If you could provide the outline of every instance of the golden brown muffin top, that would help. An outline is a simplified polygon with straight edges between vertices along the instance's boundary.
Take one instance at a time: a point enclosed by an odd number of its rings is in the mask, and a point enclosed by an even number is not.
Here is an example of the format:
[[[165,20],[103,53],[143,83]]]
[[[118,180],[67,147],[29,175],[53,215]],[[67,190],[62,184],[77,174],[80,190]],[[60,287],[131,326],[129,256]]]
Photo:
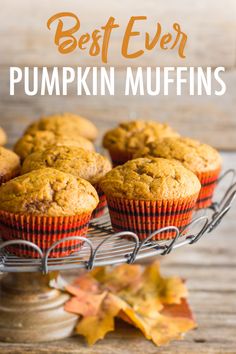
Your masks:
[[[184,137],[169,137],[164,139],[161,141],[156,141],[148,144],[137,152],[134,157],[143,157],[148,156],[159,157],[178,160],[187,168],[191,170],[192,172],[197,173],[213,170],[220,168],[221,164],[221,157],[217,150],[206,144],[203,144],[196,140]]]
[[[83,148],[86,150],[94,151],[94,146],[92,142],[85,138],[76,134],[66,135],[66,134],[59,136],[50,131],[36,131],[31,133],[26,134],[17,141],[14,147],[14,150],[21,158],[23,160],[29,155],[37,151],[43,151],[48,148],[52,146],[75,146]]]
[[[88,139],[93,141],[97,138],[98,132],[97,128],[92,122],[85,118],[75,114],[69,113],[64,113],[60,114],[57,114],[40,118],[39,120],[33,123],[27,128],[26,133],[32,133],[39,130],[45,131],[51,131],[57,135],[61,135],[68,134],[66,135],[76,134],[84,137]]]
[[[45,167],[49,167],[57,169],[63,172],[71,173],[75,176],[88,180],[93,185],[97,184],[100,180],[107,172],[111,170],[111,165],[109,160],[105,157],[95,152],[87,151],[81,148],[75,147],[59,146],[55,146],[41,152],[36,152],[28,156],[25,160],[22,167],[22,173],[26,173],[30,171]]]
[[[18,171],[20,171],[20,161],[19,156],[17,156],[14,152],[3,147],[0,147],[0,176],[3,176],[9,173],[14,173]]]
[[[101,180],[100,185],[105,194],[109,197],[123,198],[137,200],[174,200],[194,195],[200,192],[201,185],[196,175],[184,167],[177,161],[159,158],[138,158],[127,162],[123,165],[117,167],[112,170]]]
[[[109,150],[128,151],[126,152],[134,153],[138,149],[144,146],[149,142],[168,136],[178,136],[179,134],[174,131],[169,125],[155,122],[156,121],[150,121],[139,120],[121,123],[120,122],[119,126],[111,130],[106,133],[103,139],[103,146]]]
[[[5,132],[0,126],[0,144],[1,146],[6,144],[7,140],[7,137]]]
[[[91,212],[95,209],[98,203],[98,196],[96,191],[92,185],[89,182],[66,173],[50,168],[39,169],[11,180],[0,187],[0,209],[6,211],[14,213],[48,216],[64,216],[79,215],[84,213]]]

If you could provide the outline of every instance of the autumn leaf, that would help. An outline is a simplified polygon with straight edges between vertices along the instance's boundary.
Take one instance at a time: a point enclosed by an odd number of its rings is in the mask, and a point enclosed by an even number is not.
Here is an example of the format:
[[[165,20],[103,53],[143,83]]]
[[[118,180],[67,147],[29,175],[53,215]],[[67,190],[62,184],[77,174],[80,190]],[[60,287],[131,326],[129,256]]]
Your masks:
[[[135,311],[140,315],[145,315],[154,318],[159,315],[159,311],[163,310],[163,305],[158,297],[156,297],[142,291],[139,291],[134,293],[126,291],[121,291],[123,292],[118,293],[119,296],[130,305],[131,305],[134,310]]]
[[[101,292],[101,285],[89,272],[81,274],[78,278],[77,277],[74,281],[72,285],[85,291],[92,292],[94,293]]]
[[[175,277],[169,277],[165,278],[161,276],[159,268],[159,263],[156,262],[148,266],[144,267],[137,265],[122,265],[115,267],[99,267],[89,273],[81,274],[72,285],[68,285],[66,289],[73,297],[65,306],[66,310],[82,316],[76,327],[76,333],[84,335],[89,345],[93,344],[98,340],[103,338],[109,332],[114,330],[115,322],[115,317],[118,317],[139,329],[147,339],[152,340],[157,346],[166,344],[173,340],[181,339],[184,333],[196,327],[191,311],[186,300],[187,294],[187,289],[182,279]]]
[[[109,332],[114,330],[115,322],[114,324],[114,319],[120,311],[120,304],[116,297],[111,294],[107,294],[99,309],[98,313],[95,315],[87,316],[81,319],[76,327],[76,332],[81,335],[83,335],[86,339],[88,344],[91,345],[95,343],[100,339],[103,339],[105,335]]]
[[[74,295],[77,294],[76,297],[74,297],[65,304],[65,309],[66,311],[74,313],[85,316],[96,316],[98,313],[102,303],[108,292],[104,292],[100,294],[97,294],[87,293],[82,290],[77,289],[72,287],[73,286],[68,286],[66,290]]]
[[[134,309],[138,313],[143,316],[147,316],[153,318],[158,317],[160,312],[163,308],[164,304],[180,303],[182,298],[187,296],[187,290],[183,282],[180,278],[165,278],[161,277],[159,269],[159,263],[156,262],[148,266],[147,266],[142,275],[137,278],[135,284],[137,285],[133,288],[132,286],[124,288],[120,291],[116,292],[121,298],[129,303]]]
[[[194,321],[186,318],[178,317],[177,318],[160,315],[158,319],[153,320],[147,319],[146,320],[151,329],[150,332],[150,336],[153,342],[158,346],[169,344],[168,343],[173,340],[178,340],[183,338],[183,334],[192,329],[196,327]]]
[[[193,319],[192,314],[188,305],[185,299],[181,301],[181,304],[169,305],[154,319],[147,316],[139,316],[131,307],[131,311],[128,306],[120,313],[119,317],[130,324],[132,324],[136,327],[140,329],[147,339],[151,339],[157,346],[165,345],[174,340],[182,339],[184,334],[190,330],[195,328],[196,324]]]
[[[181,298],[186,298],[188,294],[187,289],[184,283],[181,278],[171,277],[163,278],[160,273],[159,267],[159,263],[155,262],[150,265],[146,267],[143,276],[144,280],[143,287],[143,291],[158,297],[163,304],[177,304],[181,303]]]
[[[124,289],[129,289],[134,288],[138,284],[139,286],[142,273],[142,267],[139,265],[132,265],[124,264],[114,267],[102,267],[96,268],[92,270],[91,275],[100,283],[112,291],[118,292]]]
[[[185,298],[181,299],[181,304],[173,304],[165,305],[162,311],[161,310],[161,314],[172,317],[181,317],[190,319],[194,321],[194,318],[191,310],[186,299]]]

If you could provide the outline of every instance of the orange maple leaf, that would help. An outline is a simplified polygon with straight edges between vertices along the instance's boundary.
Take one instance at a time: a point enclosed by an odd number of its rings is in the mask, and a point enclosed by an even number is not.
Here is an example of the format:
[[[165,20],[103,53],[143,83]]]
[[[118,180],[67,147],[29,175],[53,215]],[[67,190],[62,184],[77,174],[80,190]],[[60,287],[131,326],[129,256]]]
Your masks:
[[[83,274],[77,278],[73,285],[67,285],[66,290],[74,297],[66,304],[65,309],[70,312],[82,315],[76,327],[76,333],[84,335],[89,345],[93,344],[98,340],[103,338],[109,332],[114,330],[115,324],[115,317],[118,317],[140,329],[146,338],[151,340],[157,345],[164,345],[175,339],[181,339],[184,333],[196,327],[191,311],[186,300],[187,294],[187,289],[183,281],[177,277],[171,277],[165,278],[161,276],[159,268],[159,263],[155,262],[145,267],[138,265],[122,265],[115,267],[99,267],[89,273]]]

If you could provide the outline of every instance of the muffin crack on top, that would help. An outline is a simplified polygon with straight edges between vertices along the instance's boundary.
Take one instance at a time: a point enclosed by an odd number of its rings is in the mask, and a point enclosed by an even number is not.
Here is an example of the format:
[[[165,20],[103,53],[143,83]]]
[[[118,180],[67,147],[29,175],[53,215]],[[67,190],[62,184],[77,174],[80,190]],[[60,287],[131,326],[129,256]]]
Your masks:
[[[179,136],[171,127],[166,124],[158,123],[154,121],[148,121],[140,120],[138,121],[132,121],[125,123],[120,123],[119,126],[107,132],[104,137],[103,142],[104,147],[109,149],[115,146],[121,150],[128,149],[134,151],[138,147],[145,146],[149,141],[160,138],[164,136]]]
[[[66,173],[50,168],[42,168],[16,178],[1,186],[0,189],[0,210],[5,210],[9,212],[24,213],[32,213],[36,215],[60,216],[67,215],[74,215],[78,213],[92,211],[95,209],[98,203],[98,196],[96,191],[90,183],[82,179]]]
[[[172,129],[168,124],[155,122],[150,120],[135,120],[137,121],[132,121],[121,123],[115,128],[110,130],[104,135],[103,142],[103,146],[108,150],[112,160],[114,166],[122,164],[134,158],[135,153],[139,150],[143,148],[149,143],[153,141],[159,140],[165,137],[172,136],[179,136],[179,134]]]
[[[173,199],[190,195],[198,194],[201,186],[199,180],[191,171],[187,169],[178,162],[173,160],[158,158],[139,158],[127,162],[123,165],[115,168],[106,174],[106,175],[101,181],[100,185],[107,196],[120,197],[130,199],[148,199],[152,200],[163,199]]]
[[[27,128],[25,133],[29,133],[29,134],[33,133],[37,131],[50,131],[59,136],[66,134],[68,135],[73,134],[77,134],[86,138],[92,141],[96,139],[98,134],[98,131],[95,125],[90,121],[85,118],[75,114],[71,113],[62,113],[40,118],[40,119],[33,123]]]
[[[30,171],[46,167],[51,167],[59,170],[63,172],[71,173],[71,174],[89,181],[93,185],[97,184],[102,177],[111,169],[111,165],[109,160],[104,156],[96,152],[87,151],[78,147],[56,146],[45,150],[41,152],[36,152],[28,156],[25,160],[22,167],[22,173],[26,173]]]
[[[135,158],[148,156],[159,157],[178,160],[180,162],[186,167],[195,172],[202,172],[212,170],[219,169],[221,165],[221,158],[217,150],[206,144],[201,143],[196,140],[184,137],[166,137],[159,141],[154,141],[149,143],[144,147],[137,150],[134,156]]]
[[[39,151],[43,151],[53,146],[71,146],[82,147],[87,150],[94,151],[94,147],[93,143],[89,140],[81,136],[74,132],[74,133],[71,132],[70,134],[66,133],[60,135],[56,135],[53,131],[35,131],[33,132],[24,134],[16,143],[14,147],[14,151],[20,156],[21,160],[23,160],[29,155],[35,152]]]

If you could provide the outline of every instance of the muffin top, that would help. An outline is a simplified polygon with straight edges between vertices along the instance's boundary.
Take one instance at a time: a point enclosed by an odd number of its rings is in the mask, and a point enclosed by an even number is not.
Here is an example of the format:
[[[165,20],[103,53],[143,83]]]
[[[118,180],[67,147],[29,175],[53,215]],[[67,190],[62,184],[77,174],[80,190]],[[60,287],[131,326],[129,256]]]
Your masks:
[[[83,148],[87,150],[94,151],[94,146],[92,142],[85,138],[76,134],[72,134],[68,135],[64,134],[59,136],[50,131],[36,131],[34,132],[25,134],[24,136],[17,141],[14,147],[14,150],[21,158],[23,160],[29,155],[37,151],[43,151],[51,146],[75,146]]]
[[[36,152],[28,156],[25,160],[22,167],[22,173],[26,173],[33,170],[45,167],[49,167],[57,169],[63,172],[71,173],[75,176],[88,180],[92,184],[97,184],[102,177],[109,171],[111,170],[111,165],[109,160],[105,157],[95,152],[87,151],[81,148],[75,147],[59,146],[55,146],[41,152]]]
[[[137,152],[134,157],[143,157],[148,156],[159,157],[178,160],[187,168],[195,173],[208,171],[213,170],[220,168],[221,164],[221,158],[219,153],[213,148],[207,144],[203,144],[196,140],[188,138],[182,137],[170,137],[164,138],[161,142],[156,141],[148,144]]]
[[[134,121],[120,123],[119,126],[107,132],[104,137],[103,142],[103,146],[111,151],[113,149],[133,153],[139,148],[145,146],[148,142],[168,136],[178,136],[179,134],[174,131],[169,125],[165,124],[158,123],[154,121],[149,121],[140,120]]]
[[[87,181],[69,174],[50,168],[39,169],[11,180],[0,187],[0,209],[8,212],[46,216],[68,216],[91,212],[95,209],[98,203],[98,196],[96,191],[92,185]]]
[[[199,181],[195,174],[183,166],[177,161],[159,158],[138,158],[127,162],[123,165],[117,167],[112,170],[101,180],[100,185],[105,194],[112,197],[139,200],[174,200],[187,197],[199,193],[201,186]]]
[[[0,176],[4,176],[6,174],[14,172],[20,171],[20,160],[19,158],[14,152],[3,147],[0,147]]]
[[[5,132],[0,126],[0,144],[1,146],[6,144],[7,140],[7,137]]]
[[[84,137],[92,141],[96,139],[98,132],[96,126],[90,121],[78,115],[70,113],[65,113],[61,114],[57,114],[43,117],[37,121],[33,123],[27,128],[26,133],[33,133],[38,130],[43,131],[50,131],[57,135],[61,135],[68,134],[66,135],[76,134]]]

